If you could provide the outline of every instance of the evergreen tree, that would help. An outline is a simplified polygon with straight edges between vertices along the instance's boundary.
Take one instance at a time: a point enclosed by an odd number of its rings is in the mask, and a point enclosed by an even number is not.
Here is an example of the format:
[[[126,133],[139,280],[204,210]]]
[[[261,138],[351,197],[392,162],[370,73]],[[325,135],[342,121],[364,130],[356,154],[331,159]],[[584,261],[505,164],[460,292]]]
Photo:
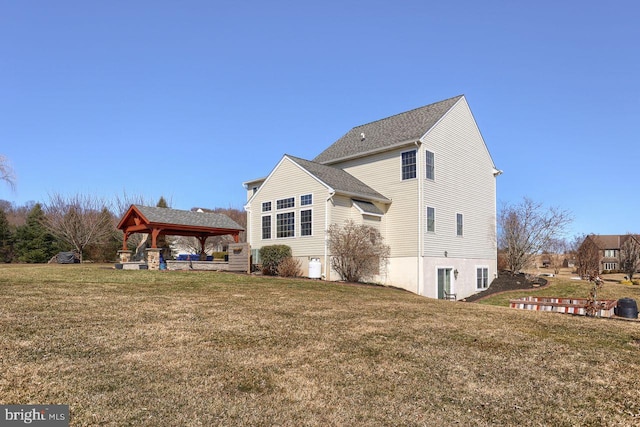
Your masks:
[[[12,261],[13,257],[13,241],[14,239],[12,231],[5,212],[3,209],[0,209],[0,262],[8,263]]]
[[[157,203],[156,207],[167,208],[169,208],[169,206],[166,200],[162,195]]]
[[[46,262],[61,249],[58,240],[43,226],[45,215],[41,205],[37,203],[28,214],[25,225],[17,228],[15,239],[15,253],[19,262],[34,263],[42,263]]]

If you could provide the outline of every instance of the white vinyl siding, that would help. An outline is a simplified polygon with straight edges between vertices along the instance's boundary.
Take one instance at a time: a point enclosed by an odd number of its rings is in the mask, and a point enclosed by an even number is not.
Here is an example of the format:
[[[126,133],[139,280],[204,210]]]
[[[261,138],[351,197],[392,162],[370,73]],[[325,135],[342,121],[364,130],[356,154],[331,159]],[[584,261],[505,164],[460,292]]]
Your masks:
[[[423,145],[437,154],[437,180],[424,180],[423,195],[425,206],[434,207],[439,219],[436,233],[427,235],[425,226],[425,237],[424,256],[442,257],[444,247],[448,252],[449,256],[458,258],[495,260],[496,256],[495,238],[496,232],[496,179],[493,174],[494,165],[466,102],[462,98],[423,139]],[[463,213],[463,239],[458,238],[457,220],[458,213]],[[490,275],[495,274],[495,265],[491,264]]]
[[[258,249],[263,246],[282,243],[291,247],[294,254],[301,257],[307,256],[318,257],[324,255],[324,234],[318,230],[324,230],[326,202],[329,194],[326,186],[319,182],[287,158],[283,158],[267,178],[248,206],[248,213],[247,238],[253,249]],[[276,213],[294,212],[294,237],[282,238],[278,241],[276,234]],[[262,202],[272,202],[272,232],[270,240],[262,240]],[[300,210],[313,209],[311,228],[313,232],[312,236],[301,236],[300,221]],[[277,200],[288,199],[292,197],[296,200],[295,207],[279,210],[275,209]],[[301,208],[298,202],[303,195],[311,195],[312,203]]]
[[[418,179],[402,180],[400,172],[402,152],[407,152],[406,148],[376,154],[365,158],[357,159],[337,165],[388,198],[393,200],[381,220],[380,229],[386,244],[391,247],[391,257],[404,256],[418,256],[418,218],[420,214],[418,208]],[[417,170],[421,170],[421,161],[416,166]],[[415,157],[419,161],[422,156]]]

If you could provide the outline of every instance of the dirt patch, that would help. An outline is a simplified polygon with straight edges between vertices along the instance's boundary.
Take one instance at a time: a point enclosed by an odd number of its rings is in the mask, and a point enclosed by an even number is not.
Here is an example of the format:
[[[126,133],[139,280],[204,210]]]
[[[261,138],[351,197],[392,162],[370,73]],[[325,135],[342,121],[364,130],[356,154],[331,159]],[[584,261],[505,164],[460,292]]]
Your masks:
[[[493,280],[488,289],[479,293],[473,295],[462,300],[468,302],[474,302],[489,296],[508,291],[530,289],[538,289],[547,285],[549,283],[546,279],[539,277],[522,273],[517,274],[507,271],[501,271],[497,278]]]

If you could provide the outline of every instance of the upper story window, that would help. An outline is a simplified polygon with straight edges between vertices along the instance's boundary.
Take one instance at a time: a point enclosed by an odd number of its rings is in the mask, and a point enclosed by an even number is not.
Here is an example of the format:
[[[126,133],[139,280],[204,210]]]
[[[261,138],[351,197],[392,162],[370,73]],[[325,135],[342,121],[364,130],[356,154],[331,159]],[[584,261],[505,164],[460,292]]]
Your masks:
[[[300,204],[301,206],[310,205],[312,204],[312,194],[308,194],[300,196]]]
[[[262,212],[266,212],[271,211],[271,203],[270,201],[268,202],[263,202],[262,205]]]
[[[406,152],[402,153],[402,180],[412,179],[416,178],[416,150]]]
[[[292,197],[284,199],[280,199],[276,201],[276,209],[281,210],[279,209],[283,209],[295,207],[295,198],[293,197]]]
[[[432,180],[434,180],[435,176],[435,168],[434,157],[434,153],[429,151],[426,151],[426,178]]]
[[[427,231],[430,232],[435,232],[435,209],[432,207],[427,207]]]
[[[617,250],[613,249],[608,249],[604,250],[604,257],[610,258],[614,258],[617,257]]]
[[[459,213],[457,214],[456,215],[456,224],[457,236],[462,236],[463,234],[463,215]]]

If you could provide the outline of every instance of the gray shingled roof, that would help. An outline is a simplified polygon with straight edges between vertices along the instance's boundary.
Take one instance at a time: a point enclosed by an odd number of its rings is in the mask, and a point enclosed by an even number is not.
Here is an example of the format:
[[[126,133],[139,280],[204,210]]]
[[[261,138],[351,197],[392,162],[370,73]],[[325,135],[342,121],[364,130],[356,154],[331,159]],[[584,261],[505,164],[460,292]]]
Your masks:
[[[151,223],[171,224],[178,225],[225,229],[237,230],[244,231],[244,228],[238,224],[226,215],[216,213],[188,211],[157,207],[151,207],[135,205],[142,215]]]
[[[390,202],[390,200],[345,171],[341,169],[329,166],[299,158],[289,155],[285,155],[290,159],[306,170],[321,181],[338,192],[359,196],[366,199],[373,199],[386,202]]]
[[[352,201],[363,213],[373,215],[383,215],[384,213],[372,203],[370,202],[353,199],[352,200]]]
[[[463,95],[455,97],[376,121],[363,125],[355,127],[316,157],[313,162],[324,163],[329,163],[358,156],[363,154],[382,150],[406,142],[417,141],[443,117]],[[361,137],[364,132],[364,139]]]

